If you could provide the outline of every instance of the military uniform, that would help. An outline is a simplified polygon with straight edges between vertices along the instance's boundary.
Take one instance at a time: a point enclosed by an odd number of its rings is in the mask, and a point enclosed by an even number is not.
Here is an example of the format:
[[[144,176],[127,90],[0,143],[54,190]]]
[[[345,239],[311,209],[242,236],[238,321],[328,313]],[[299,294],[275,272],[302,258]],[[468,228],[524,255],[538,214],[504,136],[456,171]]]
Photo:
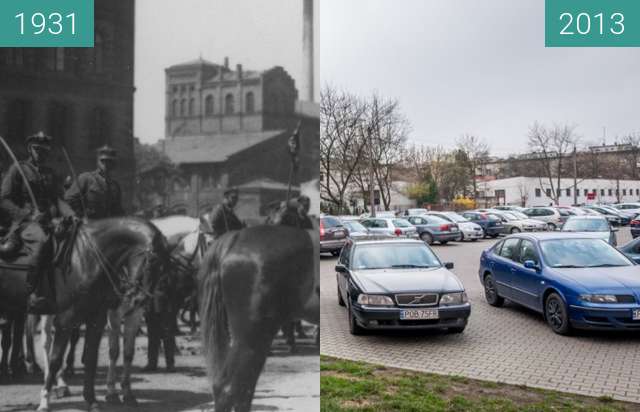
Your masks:
[[[93,171],[83,173],[78,176],[77,182],[73,182],[71,186],[65,193],[65,199],[78,216],[84,216],[83,203],[86,210],[87,219],[101,219],[116,216],[120,216],[124,214],[121,202],[121,192],[119,184],[113,179],[101,170],[98,169]],[[98,155],[100,159],[115,159],[115,150],[107,146],[98,149]]]
[[[210,219],[210,225],[213,231],[214,237],[217,238],[230,231],[243,229],[244,225],[237,216],[231,207],[224,203],[223,203],[213,208]],[[225,196],[231,192],[236,192],[235,189],[231,189],[225,192]]]
[[[48,272],[53,253],[50,237],[51,227],[51,218],[58,215],[57,201],[58,195],[56,190],[58,182],[51,168],[36,164],[31,158],[11,166],[3,178],[0,190],[0,208],[10,216],[12,221],[10,233],[14,236],[19,236],[27,255],[31,257],[30,268],[27,274],[27,293],[31,294],[37,290],[42,275]],[[41,132],[27,138],[27,147],[36,146],[49,150],[51,138]],[[41,296],[35,307],[30,307],[29,310],[44,313],[50,313],[54,311],[52,303]],[[23,177],[18,168],[22,170],[34,195],[39,211],[33,204]],[[37,215],[37,220],[32,218]]]
[[[312,230],[313,226],[312,222],[309,216],[300,214],[297,209],[287,208],[282,215],[280,222],[281,225],[296,227],[302,229],[307,229]]]

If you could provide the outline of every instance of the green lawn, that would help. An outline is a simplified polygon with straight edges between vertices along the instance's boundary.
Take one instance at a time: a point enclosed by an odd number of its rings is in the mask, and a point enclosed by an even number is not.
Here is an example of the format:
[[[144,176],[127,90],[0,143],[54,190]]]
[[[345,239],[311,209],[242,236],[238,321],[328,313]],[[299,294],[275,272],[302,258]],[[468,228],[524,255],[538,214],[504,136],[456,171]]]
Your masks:
[[[321,411],[363,411],[374,412],[385,411],[480,412],[549,412],[554,411],[581,412],[640,411],[640,405],[615,401],[609,397],[594,398],[514,385],[476,380],[455,376],[447,376],[401,370],[375,365],[326,357],[321,357]]]

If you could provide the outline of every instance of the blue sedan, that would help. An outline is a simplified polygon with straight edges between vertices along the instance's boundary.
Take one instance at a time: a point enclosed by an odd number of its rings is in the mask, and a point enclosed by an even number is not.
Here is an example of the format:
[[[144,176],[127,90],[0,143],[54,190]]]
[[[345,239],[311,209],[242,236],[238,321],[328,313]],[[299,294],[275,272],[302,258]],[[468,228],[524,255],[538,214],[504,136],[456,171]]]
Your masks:
[[[486,300],[491,306],[501,306],[506,299],[541,313],[551,329],[558,334],[569,334],[573,328],[598,329],[640,329],[640,268],[626,256],[603,240],[586,237],[578,233],[527,233],[507,237],[481,254],[479,276],[484,287]]]

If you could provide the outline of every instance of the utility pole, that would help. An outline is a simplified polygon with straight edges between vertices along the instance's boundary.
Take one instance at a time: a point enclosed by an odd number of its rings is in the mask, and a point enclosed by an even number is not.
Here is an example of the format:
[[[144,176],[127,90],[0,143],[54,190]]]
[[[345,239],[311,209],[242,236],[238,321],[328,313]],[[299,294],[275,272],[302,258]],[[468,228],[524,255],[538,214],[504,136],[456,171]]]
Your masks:
[[[371,213],[371,217],[376,217],[374,202],[374,187],[373,183],[374,179],[374,171],[373,152],[373,148],[372,133],[371,126],[367,126],[367,135],[369,142],[369,156],[370,160],[369,171],[369,200]]]
[[[577,182],[577,152],[576,145],[574,145],[573,154],[573,168],[574,176],[573,195],[574,200],[572,205],[577,206],[578,202],[577,199],[578,195]]]

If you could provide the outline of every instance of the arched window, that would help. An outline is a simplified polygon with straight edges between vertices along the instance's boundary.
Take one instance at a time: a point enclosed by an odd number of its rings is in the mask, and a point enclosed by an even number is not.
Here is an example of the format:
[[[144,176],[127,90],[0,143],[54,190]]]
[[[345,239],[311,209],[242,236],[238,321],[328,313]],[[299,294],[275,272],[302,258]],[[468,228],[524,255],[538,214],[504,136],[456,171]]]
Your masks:
[[[27,135],[27,133],[31,133],[33,132],[27,129],[30,122],[31,106],[29,102],[21,99],[13,100],[9,105],[8,114],[8,135],[9,139],[15,142],[22,142]]]
[[[173,117],[177,117],[178,115],[178,100],[173,100],[172,105],[171,113]]]
[[[93,52],[93,64],[95,73],[103,73],[104,52],[105,44],[103,36],[98,32],[95,33]]]
[[[234,103],[234,98],[233,94],[227,94],[225,98],[225,114],[232,114],[235,112]]]
[[[254,113],[255,109],[255,104],[254,93],[249,91],[246,95],[245,99],[245,103],[246,107],[245,109],[246,113]]]
[[[65,105],[59,102],[55,102],[50,105],[49,110],[48,128],[49,132],[56,142],[63,144],[65,143],[65,138],[67,138],[69,121],[69,108]]]
[[[205,99],[205,115],[210,116],[214,114],[214,99],[212,95],[208,95]]]
[[[194,110],[195,102],[193,98],[192,97],[189,101],[188,108],[188,112],[189,116],[193,116],[194,114]]]
[[[89,145],[89,149],[93,150],[103,145],[110,143],[110,128],[109,113],[103,107],[95,107],[91,114],[90,134]]]
[[[185,98],[184,100],[183,98],[180,103],[180,114],[181,116],[185,116],[186,102]]]

